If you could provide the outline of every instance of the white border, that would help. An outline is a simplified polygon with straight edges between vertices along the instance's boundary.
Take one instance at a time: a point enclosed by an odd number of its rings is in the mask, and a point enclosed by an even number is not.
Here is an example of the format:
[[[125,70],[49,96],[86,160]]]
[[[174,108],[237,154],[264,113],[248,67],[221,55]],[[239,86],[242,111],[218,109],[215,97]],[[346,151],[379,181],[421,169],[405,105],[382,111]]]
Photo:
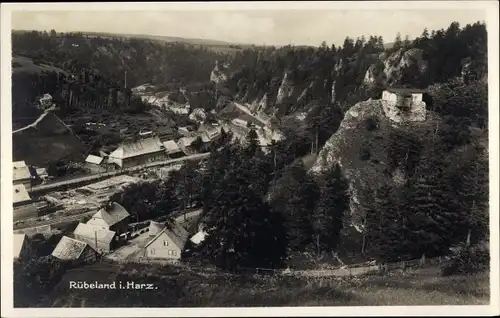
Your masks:
[[[180,317],[195,316],[205,317],[214,316],[226,317],[231,316],[330,316],[334,315],[351,316],[357,315],[372,316],[386,316],[405,315],[409,316],[428,315],[467,315],[474,316],[499,314],[499,241],[498,158],[499,98],[498,94],[499,80],[498,10],[499,6],[497,1],[446,1],[328,2],[305,2],[210,2],[186,3],[40,3],[2,4],[1,9],[1,125],[1,246],[2,266],[1,277],[2,317],[75,317],[79,316],[92,317],[108,316],[113,317],[151,317],[174,316]],[[11,180],[12,166],[11,111],[11,79],[10,46],[11,12],[16,10],[31,11],[88,11],[93,10],[110,11],[189,10],[197,11],[206,10],[282,10],[283,8],[297,10],[360,10],[465,9],[481,9],[487,11],[488,51],[489,114],[490,192],[490,225],[491,273],[490,277],[491,297],[489,306],[393,306],[363,307],[282,307],[228,308],[88,308],[14,309],[12,295],[13,270],[12,265],[12,184]]]

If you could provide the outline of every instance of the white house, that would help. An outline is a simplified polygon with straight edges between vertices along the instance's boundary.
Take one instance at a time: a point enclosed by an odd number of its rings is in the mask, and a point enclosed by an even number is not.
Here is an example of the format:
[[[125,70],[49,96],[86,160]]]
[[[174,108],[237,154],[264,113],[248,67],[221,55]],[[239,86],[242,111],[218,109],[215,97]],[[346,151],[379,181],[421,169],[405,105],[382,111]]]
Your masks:
[[[180,260],[181,254],[188,239],[189,233],[181,227],[176,225],[171,228],[165,227],[159,232],[145,245],[145,249],[144,253],[145,257],[151,258],[155,258],[171,260]]]

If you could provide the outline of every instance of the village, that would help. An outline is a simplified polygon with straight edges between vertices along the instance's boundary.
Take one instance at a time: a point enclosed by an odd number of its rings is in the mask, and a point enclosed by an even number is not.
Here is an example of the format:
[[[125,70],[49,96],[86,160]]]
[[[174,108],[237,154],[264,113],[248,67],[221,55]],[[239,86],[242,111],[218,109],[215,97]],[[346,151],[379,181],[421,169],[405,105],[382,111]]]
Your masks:
[[[200,220],[201,210],[197,208],[176,212],[173,224],[163,218],[133,223],[135,211],[128,211],[118,203],[110,201],[110,197],[128,185],[148,180],[168,178],[169,171],[180,169],[183,161],[193,158],[202,164],[205,157],[195,157],[199,155],[208,155],[210,144],[220,136],[223,129],[233,132],[236,137],[244,138],[250,128],[255,128],[262,134],[269,130],[267,125],[257,126],[251,121],[235,118],[231,121],[221,121],[209,124],[203,121],[206,117],[202,116],[202,122],[196,131],[187,126],[177,127],[177,131],[182,137],[177,140],[163,140],[150,131],[140,133],[135,141],[122,142],[119,147],[109,153],[102,152],[87,155],[84,166],[89,176],[61,181],[48,179],[46,168],[40,167],[30,167],[22,160],[13,163],[15,250],[14,257],[19,258],[30,254],[30,237],[37,233],[57,233],[60,225],[75,224],[74,229],[62,237],[51,254],[58,259],[86,264],[105,258],[111,261],[158,262],[178,263],[187,243],[198,245],[204,240],[206,233]],[[422,91],[408,89],[386,89],[382,95],[382,104],[385,115],[395,122],[425,120],[425,104],[422,100]],[[53,108],[51,96],[46,93],[39,101],[40,105],[46,112]],[[246,116],[252,116],[252,112],[244,106],[235,104]],[[148,87],[143,85],[137,89],[141,92]],[[78,181],[85,178],[93,183]],[[265,122],[260,117],[256,122]],[[261,143],[266,145],[266,139]]]
[[[243,139],[251,129],[256,129],[263,145],[269,144],[271,137],[278,135],[258,120],[246,120],[239,118],[218,120],[209,124],[202,109],[195,109],[190,114],[189,119],[199,122],[198,128],[190,126],[175,127],[179,139],[168,139],[151,131],[140,131],[135,139],[122,141],[117,148],[109,152],[101,151],[89,154],[80,165],[86,174],[73,177],[54,178],[48,174],[47,167],[32,166],[23,161],[14,161],[13,166],[13,180],[14,258],[22,258],[30,254],[31,237],[38,234],[49,236],[55,233],[64,234],[51,254],[58,259],[88,264],[103,258],[119,261],[157,261],[178,262],[187,242],[197,245],[202,242],[206,233],[199,221],[201,210],[192,208],[175,213],[174,225],[158,219],[134,223],[134,211],[128,211],[118,203],[110,201],[110,197],[128,185],[168,178],[169,172],[180,169],[186,160],[198,162],[201,170],[208,155],[211,144],[220,137],[223,130],[232,132],[236,138]],[[56,108],[49,93],[44,95],[38,101],[38,107],[43,111],[40,120]],[[146,84],[132,90],[146,100],[145,91]],[[176,114],[185,115],[189,114],[189,105],[185,105],[186,112],[174,110]],[[154,107],[165,107],[154,100],[147,100]],[[244,106],[238,105],[246,116],[249,112]],[[88,122],[86,126],[98,126],[103,124]]]

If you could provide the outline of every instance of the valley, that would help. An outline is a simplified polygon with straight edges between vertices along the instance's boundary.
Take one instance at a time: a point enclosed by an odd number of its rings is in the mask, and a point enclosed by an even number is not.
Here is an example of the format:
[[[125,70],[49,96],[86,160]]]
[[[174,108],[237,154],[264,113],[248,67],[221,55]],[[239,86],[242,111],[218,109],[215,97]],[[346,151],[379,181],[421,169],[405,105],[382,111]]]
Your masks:
[[[487,304],[489,275],[488,102],[486,24],[478,22],[462,26],[453,21],[446,29],[427,31],[412,40],[398,38],[388,46],[380,36],[346,37],[342,44],[311,46],[260,46],[170,37],[103,33],[17,31],[12,33],[13,213],[17,255],[15,259],[15,300],[18,306],[82,307],[87,306],[271,306],[323,306]],[[159,294],[128,292],[125,305],[115,291],[68,291],[66,282],[77,279],[96,280],[104,272],[117,280],[131,278],[160,285]],[[28,285],[29,278],[47,274],[46,281]]]

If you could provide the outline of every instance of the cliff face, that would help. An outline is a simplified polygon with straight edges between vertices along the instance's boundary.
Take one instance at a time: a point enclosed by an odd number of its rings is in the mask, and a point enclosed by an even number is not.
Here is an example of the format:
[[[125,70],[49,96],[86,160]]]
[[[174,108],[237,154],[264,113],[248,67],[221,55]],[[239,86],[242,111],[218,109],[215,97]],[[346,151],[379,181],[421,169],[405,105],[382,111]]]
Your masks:
[[[326,143],[320,152],[317,160],[311,169],[311,173],[320,173],[338,163],[341,167],[350,185],[351,202],[350,207],[350,223],[359,231],[363,230],[364,210],[363,204],[369,201],[373,193],[373,185],[387,183],[396,185],[401,185],[407,177],[400,167],[393,168],[391,164],[388,150],[391,142],[390,137],[391,132],[398,130],[414,133],[419,136],[427,136],[432,132],[439,120],[431,117],[427,120],[422,122],[407,122],[403,124],[396,123],[388,118],[383,111],[382,100],[370,100],[358,103],[350,108],[345,114],[339,128]]]
[[[226,86],[227,92],[235,101],[248,106],[251,111],[262,111],[280,116],[290,115],[299,112],[307,112],[311,101],[316,100],[333,103],[337,101],[339,93],[345,86],[342,77],[351,76],[352,70],[361,68],[364,77],[357,81],[355,87],[349,87],[350,93],[360,90],[370,90],[377,86],[381,87],[396,84],[400,84],[406,71],[410,70],[415,73],[418,69],[418,75],[425,75],[429,65],[423,58],[423,51],[419,49],[402,50],[402,49],[390,54],[386,53],[374,54],[365,56],[365,62],[368,61],[369,65],[360,66],[357,57],[346,59],[339,59],[321,74],[311,75],[307,67],[302,67],[282,69],[280,73],[269,71],[251,75],[253,70],[249,68],[242,70],[231,72],[231,66],[225,68],[216,63],[209,79],[219,87]]]

